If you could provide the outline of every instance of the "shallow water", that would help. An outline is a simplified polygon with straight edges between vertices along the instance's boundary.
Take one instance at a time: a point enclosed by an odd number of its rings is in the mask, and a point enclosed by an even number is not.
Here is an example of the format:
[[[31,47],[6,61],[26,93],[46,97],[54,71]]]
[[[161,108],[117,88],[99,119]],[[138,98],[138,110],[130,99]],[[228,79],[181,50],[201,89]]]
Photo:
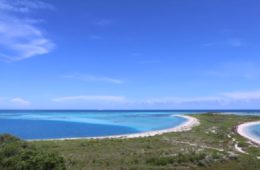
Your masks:
[[[258,125],[253,125],[248,127],[248,128],[245,129],[245,132],[251,137],[259,141],[260,141],[260,124],[256,124]]]
[[[172,116],[172,112],[146,112],[134,111],[136,112],[118,111],[113,112],[99,111],[0,111],[0,133],[9,133],[17,136],[23,139],[46,139],[61,138],[84,137],[92,137],[113,135],[128,134],[147,131],[164,129],[177,126],[185,122],[187,119],[180,117]]]
[[[186,121],[186,118],[177,117],[172,115],[179,114],[195,114],[209,111],[74,111],[70,110],[54,111],[41,111],[25,110],[21,111],[17,110],[9,111],[0,110],[0,134],[5,133],[9,133],[17,136],[23,139],[45,139],[62,138],[85,137],[93,137],[113,135],[129,134],[148,131],[165,129],[178,126]],[[228,114],[251,115],[259,115],[260,112],[256,111],[227,111]],[[250,134],[260,138],[259,126],[253,127],[248,130]]]

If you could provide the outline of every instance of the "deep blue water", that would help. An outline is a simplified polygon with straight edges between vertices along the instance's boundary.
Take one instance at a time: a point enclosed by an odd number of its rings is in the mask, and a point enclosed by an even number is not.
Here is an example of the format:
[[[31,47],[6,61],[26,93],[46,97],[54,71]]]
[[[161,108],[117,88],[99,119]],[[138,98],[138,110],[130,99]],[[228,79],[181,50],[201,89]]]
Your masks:
[[[96,111],[86,110],[88,111],[80,110],[30,110],[0,110],[0,134],[7,133],[15,135],[23,139],[45,139],[62,138],[85,137],[93,137],[113,135],[128,134],[147,131],[165,129],[171,127],[177,126],[186,121],[184,118],[173,116],[175,114],[185,114],[183,113],[195,114],[208,111],[189,110],[169,111],[139,111],[135,110],[129,111]],[[259,115],[260,111],[232,111],[229,110],[225,113],[230,113],[244,115]],[[250,133],[259,137],[259,127],[250,129]]]
[[[0,119],[0,133],[8,133],[19,137],[23,139],[46,139],[61,138],[84,137],[111,135],[120,134],[127,134],[134,133],[139,132],[132,128],[121,126],[105,125],[99,124],[83,123],[79,123],[60,121],[37,120],[23,120],[13,119],[15,120],[9,119]]]

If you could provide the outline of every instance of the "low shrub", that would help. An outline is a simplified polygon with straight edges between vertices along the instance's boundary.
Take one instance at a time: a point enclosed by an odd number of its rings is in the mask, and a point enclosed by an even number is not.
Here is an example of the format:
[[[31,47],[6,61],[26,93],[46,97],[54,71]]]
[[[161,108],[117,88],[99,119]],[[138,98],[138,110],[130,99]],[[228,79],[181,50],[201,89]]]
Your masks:
[[[34,169],[41,170],[65,170],[65,163],[63,157],[59,156],[58,154],[45,151],[43,149],[39,149],[29,144],[28,143],[8,134],[3,134],[5,135],[0,135],[0,169],[3,170],[36,170]]]

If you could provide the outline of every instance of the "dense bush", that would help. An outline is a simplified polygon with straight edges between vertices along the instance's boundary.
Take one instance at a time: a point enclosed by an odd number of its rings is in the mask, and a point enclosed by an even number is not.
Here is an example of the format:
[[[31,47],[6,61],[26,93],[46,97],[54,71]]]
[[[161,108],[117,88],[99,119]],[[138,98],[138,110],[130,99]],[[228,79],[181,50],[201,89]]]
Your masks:
[[[0,169],[3,170],[33,170],[37,169],[38,170],[64,170],[65,166],[64,159],[55,153],[53,153],[47,152],[42,149],[38,149],[35,147],[17,138],[10,135],[4,134],[6,135],[0,135]]]

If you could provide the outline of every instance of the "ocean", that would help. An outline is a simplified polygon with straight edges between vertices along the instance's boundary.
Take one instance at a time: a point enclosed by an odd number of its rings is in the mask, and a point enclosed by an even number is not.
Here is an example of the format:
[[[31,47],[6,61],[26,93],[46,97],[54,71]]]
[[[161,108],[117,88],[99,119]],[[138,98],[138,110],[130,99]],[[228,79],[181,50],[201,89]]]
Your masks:
[[[114,111],[78,110],[0,110],[0,134],[7,133],[14,135],[26,140],[45,139],[73,138],[90,137],[95,137],[117,135],[130,134],[149,131],[165,129],[178,126],[188,120],[182,117],[172,116],[179,114],[195,114],[205,112],[209,112],[205,110],[201,111],[183,110],[164,111],[156,110],[153,111],[149,110],[137,111],[139,110],[125,111]],[[258,115],[260,112],[256,111],[229,111],[231,110],[225,112],[236,114],[245,115],[249,114],[254,115]],[[260,137],[259,128],[258,126],[256,128],[252,128],[255,132],[251,133]]]

